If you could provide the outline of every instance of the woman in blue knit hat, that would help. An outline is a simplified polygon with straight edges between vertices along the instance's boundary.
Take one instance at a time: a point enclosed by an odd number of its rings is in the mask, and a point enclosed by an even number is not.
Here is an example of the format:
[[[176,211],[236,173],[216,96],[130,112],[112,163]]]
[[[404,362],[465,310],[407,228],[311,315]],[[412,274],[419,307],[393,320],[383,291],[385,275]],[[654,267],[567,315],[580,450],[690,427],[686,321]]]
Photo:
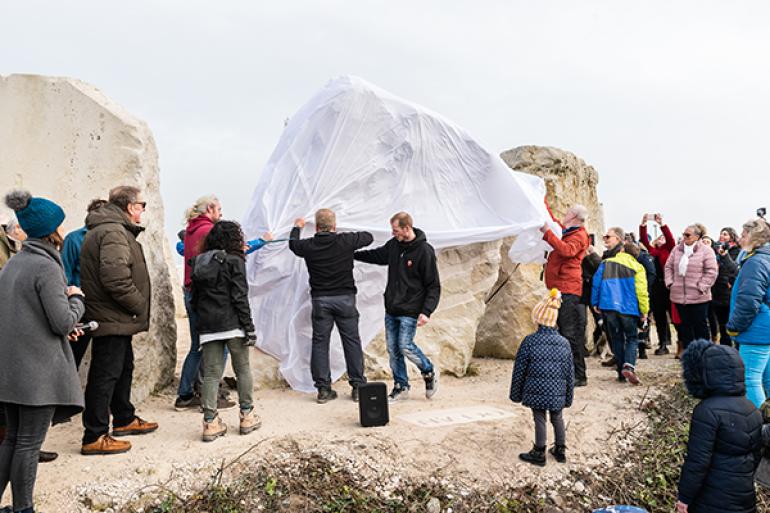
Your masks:
[[[19,253],[9,260],[0,274],[0,290],[13,292],[13,300],[0,301],[0,385],[0,403],[5,411],[7,425],[5,438],[0,446],[0,498],[10,482],[13,501],[12,511],[6,508],[1,511],[33,513],[33,492],[37,472],[38,454],[52,421],[61,421],[82,411],[84,404],[82,392],[69,342],[74,336],[75,326],[85,310],[83,294],[78,287],[67,287],[59,251],[63,241],[60,227],[65,217],[63,209],[48,199],[32,197],[27,191],[14,191],[5,196],[6,205],[15,211],[18,222],[28,237]]]

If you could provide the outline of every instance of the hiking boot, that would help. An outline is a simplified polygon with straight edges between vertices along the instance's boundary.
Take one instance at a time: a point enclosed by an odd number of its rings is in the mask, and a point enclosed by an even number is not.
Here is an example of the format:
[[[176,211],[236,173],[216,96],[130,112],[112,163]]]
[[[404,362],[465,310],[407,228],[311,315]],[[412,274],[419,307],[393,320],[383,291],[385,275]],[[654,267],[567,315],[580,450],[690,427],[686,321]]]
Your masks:
[[[541,447],[533,446],[533,449],[526,453],[520,453],[518,458],[528,463],[543,467],[545,466],[546,462],[545,451],[545,447]]]
[[[625,383],[627,381],[626,378],[622,375],[618,375],[617,380],[617,381],[621,383]]]
[[[601,362],[601,366],[606,367],[612,367],[616,366],[617,362],[614,356],[608,360]]]
[[[113,427],[112,434],[113,437],[148,434],[158,429],[158,424],[154,422],[148,422],[136,416],[131,423],[125,426],[117,427]]]
[[[622,373],[623,377],[627,379],[630,383],[634,385],[638,385],[641,383],[638,377],[635,373],[634,367],[628,364],[625,364]]]
[[[107,455],[125,453],[131,449],[131,443],[126,441],[120,441],[115,439],[109,435],[106,434],[101,436],[94,442],[82,445],[81,450],[81,455]]]
[[[224,377],[222,380],[224,384],[229,390],[233,390],[233,391],[237,390],[237,380],[235,377],[231,377],[227,376],[229,377]]]
[[[668,355],[670,353],[669,349],[665,346],[662,346],[657,349],[656,349],[654,355],[659,356]]]
[[[240,411],[240,422],[239,429],[241,435],[245,435],[250,433],[260,428],[261,426],[261,421],[260,417],[256,415],[254,407],[248,412]]]
[[[548,452],[555,458],[557,462],[562,463],[566,463],[566,456],[565,454],[566,446],[562,445],[555,445],[550,448]]]
[[[409,388],[403,388],[399,386],[394,386],[394,387],[389,395],[389,402],[393,402],[400,401],[408,399],[409,393]]]
[[[583,387],[587,386],[587,379],[576,379],[574,383],[574,387]]]
[[[174,405],[175,411],[182,411],[190,409],[198,410],[201,405],[200,397],[194,394],[186,398],[179,395],[175,401]]]
[[[39,453],[39,457],[38,459],[39,463],[45,463],[53,461],[57,459],[58,458],[58,454],[59,453],[40,450]]]
[[[425,392],[426,398],[430,399],[437,392],[438,386],[438,375],[435,370],[427,374],[423,374],[423,378],[425,382]]]
[[[324,404],[328,402],[337,398],[338,394],[333,389],[329,388],[321,388],[318,390],[317,401],[318,404]]]
[[[638,347],[638,351],[639,359],[648,359],[647,351],[646,347],[640,344]]]
[[[359,392],[358,387],[353,387],[351,391],[351,399],[355,402],[359,402],[359,396],[360,396]]]
[[[222,422],[220,417],[217,414],[212,421],[208,422],[204,420],[203,425],[202,441],[207,442],[213,441],[217,438],[225,435],[227,431],[227,425]]]

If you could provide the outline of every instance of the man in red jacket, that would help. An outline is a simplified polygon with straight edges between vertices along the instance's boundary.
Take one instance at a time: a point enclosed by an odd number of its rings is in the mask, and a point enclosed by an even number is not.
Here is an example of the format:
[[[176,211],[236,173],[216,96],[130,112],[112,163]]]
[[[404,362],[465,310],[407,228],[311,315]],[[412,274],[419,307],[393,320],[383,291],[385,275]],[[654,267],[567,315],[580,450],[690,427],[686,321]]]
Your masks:
[[[199,338],[196,327],[197,316],[191,306],[191,274],[192,270],[191,261],[202,252],[202,247],[206,237],[213,227],[222,217],[222,208],[220,202],[214,195],[200,197],[191,208],[186,211],[187,225],[184,237],[184,300],[190,327],[191,346],[183,365],[181,372],[177,398],[175,402],[175,408],[179,410],[190,408],[198,409],[201,400],[194,393],[194,385],[199,373],[201,354],[199,347]]]
[[[561,239],[552,232],[547,224],[542,227],[543,239],[554,249],[549,254],[544,272],[545,284],[550,289],[555,288],[562,292],[562,302],[557,321],[559,332],[570,342],[575,370],[575,386],[587,386],[585,352],[586,306],[581,304],[582,288],[582,262],[589,244],[589,238],[584,226],[588,211],[583,205],[575,205],[569,209],[560,223],[562,230]]]

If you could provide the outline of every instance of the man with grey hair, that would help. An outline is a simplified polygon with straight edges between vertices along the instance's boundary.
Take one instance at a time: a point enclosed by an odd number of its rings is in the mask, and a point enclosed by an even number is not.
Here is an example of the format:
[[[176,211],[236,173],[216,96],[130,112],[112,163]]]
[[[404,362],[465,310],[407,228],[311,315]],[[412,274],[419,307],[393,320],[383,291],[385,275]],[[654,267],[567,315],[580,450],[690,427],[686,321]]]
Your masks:
[[[335,213],[329,209],[320,209],[315,214],[315,234],[312,238],[300,239],[300,234],[305,222],[303,218],[296,219],[290,234],[289,248],[295,255],[304,259],[307,266],[312,299],[312,343],[310,368],[314,384],[318,391],[317,402],[323,404],[336,398],[337,394],[331,387],[329,352],[331,331],[336,323],[341,338],[349,382],[352,388],[352,400],[358,401],[359,394],[358,387],[366,382],[363,364],[363,353],[358,326],[359,315],[356,305],[356,288],[353,273],[355,251],[371,244],[374,238],[368,231],[337,233]]]
[[[583,282],[582,277],[582,262],[589,244],[589,238],[584,225],[587,215],[587,209],[581,205],[573,205],[566,213],[560,223],[562,234],[560,239],[546,224],[541,228],[543,239],[554,249],[549,253],[544,272],[545,285],[550,289],[555,288],[562,293],[562,304],[559,310],[557,325],[560,333],[569,341],[572,350],[575,373],[575,386],[587,386],[585,355],[586,306],[581,303]]]

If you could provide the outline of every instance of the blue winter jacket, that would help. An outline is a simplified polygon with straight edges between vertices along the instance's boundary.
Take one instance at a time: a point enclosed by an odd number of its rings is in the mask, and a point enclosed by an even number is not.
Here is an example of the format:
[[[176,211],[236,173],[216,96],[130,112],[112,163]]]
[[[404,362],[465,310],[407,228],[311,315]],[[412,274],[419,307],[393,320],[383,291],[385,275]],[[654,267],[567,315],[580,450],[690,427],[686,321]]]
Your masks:
[[[603,261],[594,275],[593,281],[591,305],[599,307],[602,311],[614,311],[621,314],[635,316],[646,315],[649,310],[649,298],[645,268],[629,254],[621,252],[614,256]]]
[[[732,290],[730,309],[730,317],[726,327],[728,331],[738,333],[736,339],[738,343],[745,344],[770,345],[770,245],[766,244],[747,256],[742,263],[740,270]]]
[[[568,341],[554,328],[539,326],[538,331],[525,337],[517,353],[513,371],[509,397],[514,402],[521,402],[525,406],[535,409],[555,411],[572,405],[574,390],[574,368],[572,352]]]
[[[67,234],[64,240],[61,252],[61,256],[68,285],[80,287],[81,283],[80,278],[80,252],[88,227],[84,226]]]

